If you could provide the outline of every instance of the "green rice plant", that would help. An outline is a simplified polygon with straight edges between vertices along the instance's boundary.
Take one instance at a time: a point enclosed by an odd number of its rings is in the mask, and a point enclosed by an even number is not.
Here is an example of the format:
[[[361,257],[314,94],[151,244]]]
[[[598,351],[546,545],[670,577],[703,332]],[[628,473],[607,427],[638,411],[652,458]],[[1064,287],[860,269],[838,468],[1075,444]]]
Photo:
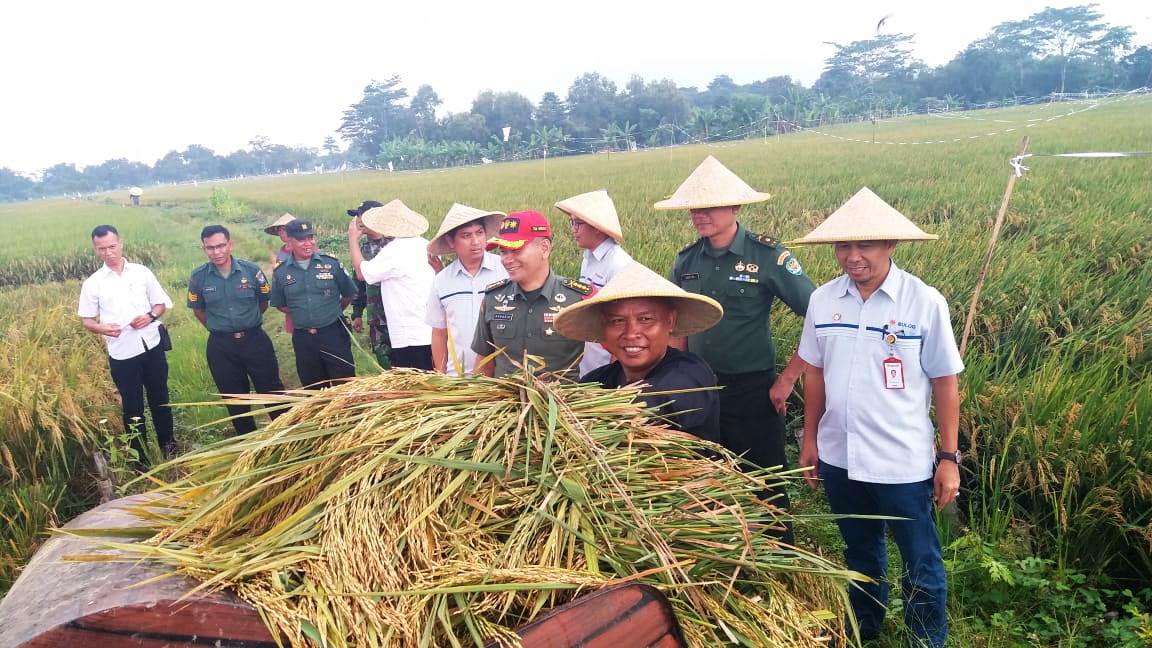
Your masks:
[[[293,407],[265,429],[208,447],[174,462],[187,476],[157,488],[152,501],[134,510],[151,524],[130,532],[153,536],[143,543],[113,544],[127,561],[149,556],[203,581],[205,589],[230,588],[257,607],[274,633],[294,645],[418,646],[506,643],[512,630],[583,591],[626,580],[651,584],[667,593],[690,645],[817,646],[842,633],[847,582],[854,574],[775,539],[790,515],[759,499],[755,493],[781,477],[769,471],[740,472],[735,455],[693,436],[648,426],[634,389],[615,390],[543,381],[527,373],[498,379],[464,379],[397,369],[323,391],[245,400]],[[103,535],[109,530],[84,530],[83,535]]]
[[[42,482],[38,483],[26,483],[0,491],[0,595],[8,591],[24,566],[45,538],[46,531],[49,527],[58,523],[60,509],[66,494],[66,484]]]

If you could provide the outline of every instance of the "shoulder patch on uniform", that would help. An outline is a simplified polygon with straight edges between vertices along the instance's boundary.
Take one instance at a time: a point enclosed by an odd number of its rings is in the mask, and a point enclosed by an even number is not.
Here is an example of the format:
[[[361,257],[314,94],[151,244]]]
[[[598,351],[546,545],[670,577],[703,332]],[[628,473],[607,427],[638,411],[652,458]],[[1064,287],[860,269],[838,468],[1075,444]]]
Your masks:
[[[563,286],[583,295],[590,295],[593,291],[593,286],[573,279],[565,279],[562,283]]]
[[[484,291],[487,293],[501,288],[508,285],[512,280],[505,278],[489,284],[485,287]]]
[[[776,248],[779,244],[779,240],[769,236],[748,232],[748,237],[752,240],[772,248]]]
[[[687,252],[699,243],[701,239],[697,239],[680,250],[677,255],[683,254]]]

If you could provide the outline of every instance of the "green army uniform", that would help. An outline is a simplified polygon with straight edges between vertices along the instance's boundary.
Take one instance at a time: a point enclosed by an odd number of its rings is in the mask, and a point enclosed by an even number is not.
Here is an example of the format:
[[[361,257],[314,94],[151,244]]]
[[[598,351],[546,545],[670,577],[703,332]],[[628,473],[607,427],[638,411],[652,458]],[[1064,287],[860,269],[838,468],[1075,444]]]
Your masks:
[[[315,251],[303,269],[294,259],[280,265],[274,271],[271,292],[271,305],[278,308],[286,307],[293,319],[292,337],[298,375],[302,386],[325,385],[336,379],[355,376],[355,369],[351,348],[351,336],[342,316],[344,307],[342,299],[354,299],[358,292],[355,282],[349,277],[336,258]]]
[[[258,393],[275,393],[283,390],[276,353],[269,337],[263,330],[261,306],[269,301],[270,287],[262,270],[255,263],[231,257],[231,271],[227,277],[222,276],[214,263],[205,263],[192,272],[188,284],[187,307],[204,312],[206,327],[209,331],[206,353],[208,366],[220,394],[241,394],[253,389]],[[250,407],[242,405],[227,405],[236,434],[244,434],[255,429],[255,421],[247,414]],[[274,419],[279,411],[269,415]]]
[[[550,272],[535,298],[530,301],[518,284],[506,279],[493,283],[487,287],[472,346],[472,350],[482,357],[490,354],[497,348],[504,347],[504,352],[495,358],[494,372],[497,377],[518,371],[513,362],[521,362],[525,353],[541,357],[545,364],[543,371],[557,372],[564,370],[575,372],[578,360],[584,349],[584,342],[565,338],[555,331],[553,325],[556,314],[564,308],[592,294],[593,287]]]
[[[713,298],[724,306],[724,317],[715,327],[689,338],[688,349],[702,358],[718,373],[737,374],[766,371],[775,372],[775,356],[769,320],[774,299],[780,299],[801,318],[805,315],[809,298],[815,287],[791,252],[775,239],[755,234],[739,225],[734,239],[727,251],[715,252],[705,238],[701,238],[679,252],[669,279],[685,290]]]
[[[770,312],[775,299],[780,299],[801,318],[805,315],[809,298],[815,287],[791,252],[775,239],[755,234],[738,225],[735,237],[727,250],[715,251],[704,236],[684,249],[676,257],[670,279],[685,290],[710,297],[721,303],[725,312],[720,322],[707,331],[688,337],[688,350],[703,358],[715,371],[720,387],[720,412],[721,444],[760,467],[787,467],[784,444],[785,422],[770,401],[769,391],[776,377],[776,361],[770,326]],[[775,505],[787,509],[790,501],[785,490],[767,490],[762,497],[773,497]],[[794,540],[790,526],[781,538],[790,543]]]

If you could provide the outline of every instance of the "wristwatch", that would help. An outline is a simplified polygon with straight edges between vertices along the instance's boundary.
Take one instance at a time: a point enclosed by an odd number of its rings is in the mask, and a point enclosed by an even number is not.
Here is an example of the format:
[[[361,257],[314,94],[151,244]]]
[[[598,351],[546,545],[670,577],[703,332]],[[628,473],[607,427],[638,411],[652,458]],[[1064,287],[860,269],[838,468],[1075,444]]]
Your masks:
[[[150,310],[148,314],[150,318],[153,322],[157,321],[160,318],[154,313],[155,312]]]
[[[937,451],[936,456],[937,461],[941,461],[943,460],[950,461],[958,465],[961,463],[962,456],[960,451],[950,452],[944,451]]]

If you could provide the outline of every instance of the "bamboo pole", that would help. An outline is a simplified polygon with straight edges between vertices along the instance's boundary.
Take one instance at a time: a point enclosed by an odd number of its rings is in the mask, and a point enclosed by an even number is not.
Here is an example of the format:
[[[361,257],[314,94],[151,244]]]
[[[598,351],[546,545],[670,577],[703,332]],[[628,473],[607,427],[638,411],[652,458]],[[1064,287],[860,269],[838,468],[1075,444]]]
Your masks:
[[[962,357],[965,353],[972,329],[980,295],[990,267],[995,248],[1017,178],[1016,170],[1014,168],[1010,173],[1009,179],[1000,205],[989,242],[985,258],[971,301],[963,331],[959,350]],[[1017,157],[1024,155],[1028,147],[1029,139],[1026,135],[1021,142]]]

